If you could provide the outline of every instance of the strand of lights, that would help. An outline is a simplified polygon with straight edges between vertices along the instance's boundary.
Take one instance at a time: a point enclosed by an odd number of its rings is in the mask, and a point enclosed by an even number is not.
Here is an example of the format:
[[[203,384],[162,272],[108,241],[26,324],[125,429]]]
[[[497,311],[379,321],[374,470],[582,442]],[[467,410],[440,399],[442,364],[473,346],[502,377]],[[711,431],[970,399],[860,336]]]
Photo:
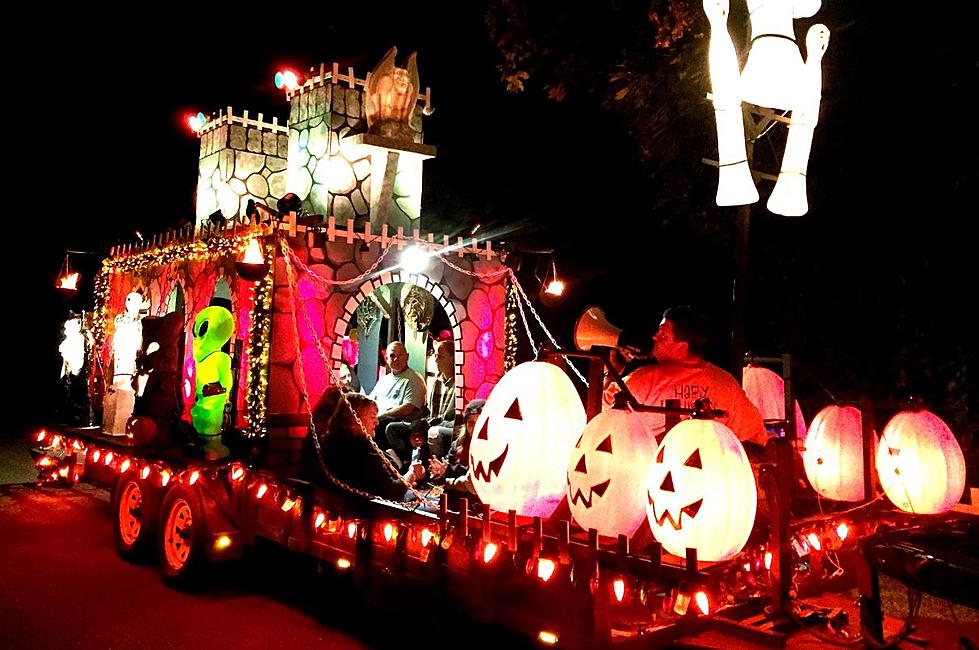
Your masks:
[[[507,372],[517,365],[518,341],[516,334],[516,311],[518,298],[516,288],[512,281],[507,283],[507,287],[505,305],[505,320],[504,324],[505,338],[505,347],[504,372]]]
[[[272,299],[274,284],[274,274],[269,274],[254,284],[253,306],[251,313],[248,341],[246,413],[249,437],[264,436],[267,399],[270,350],[269,344],[272,315]],[[265,259],[274,259],[275,247],[273,238],[265,238],[263,242]]]

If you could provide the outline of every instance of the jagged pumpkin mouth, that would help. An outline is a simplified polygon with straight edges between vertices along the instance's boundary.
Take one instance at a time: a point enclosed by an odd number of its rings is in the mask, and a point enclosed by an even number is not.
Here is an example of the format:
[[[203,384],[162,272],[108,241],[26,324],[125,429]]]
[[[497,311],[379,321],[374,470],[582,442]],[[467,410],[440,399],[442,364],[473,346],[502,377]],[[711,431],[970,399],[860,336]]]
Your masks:
[[[658,513],[655,501],[650,493],[647,491],[648,502],[652,509],[654,519],[659,526],[663,526],[667,520],[675,531],[679,531],[683,529],[683,520],[685,515],[690,519],[694,520],[703,504],[703,498],[681,508],[680,512],[675,519],[668,508],[661,514]]]
[[[487,483],[491,482],[493,476],[498,476],[508,454],[509,444],[498,457],[486,465],[481,461],[475,462],[472,455],[470,453],[470,466],[474,479],[483,481]]]
[[[588,494],[587,499],[581,489],[577,488],[571,496],[571,502],[573,505],[582,504],[587,508],[591,508],[594,497],[603,497],[607,490],[610,484],[610,479],[592,486],[588,490]],[[570,485],[570,478],[569,480],[569,487]]]

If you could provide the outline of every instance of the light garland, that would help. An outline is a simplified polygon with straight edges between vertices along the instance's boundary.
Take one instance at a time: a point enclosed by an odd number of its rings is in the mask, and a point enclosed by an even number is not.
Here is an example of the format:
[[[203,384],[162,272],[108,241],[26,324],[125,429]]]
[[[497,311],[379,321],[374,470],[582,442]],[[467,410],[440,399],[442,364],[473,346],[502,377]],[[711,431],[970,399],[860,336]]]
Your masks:
[[[274,285],[274,273],[270,273],[254,285],[254,297],[250,320],[250,328],[248,342],[248,364],[246,406],[249,437],[264,436],[267,432],[265,426],[267,407],[268,375],[270,352],[269,344],[272,315],[272,300]],[[271,237],[263,240],[263,254],[268,261],[275,258],[275,244]]]

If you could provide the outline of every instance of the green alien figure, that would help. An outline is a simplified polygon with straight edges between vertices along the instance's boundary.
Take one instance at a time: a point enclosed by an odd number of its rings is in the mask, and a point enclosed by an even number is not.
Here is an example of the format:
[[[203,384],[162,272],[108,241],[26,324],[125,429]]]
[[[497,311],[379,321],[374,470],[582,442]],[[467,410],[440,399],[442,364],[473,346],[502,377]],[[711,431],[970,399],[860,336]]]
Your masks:
[[[225,406],[231,394],[233,379],[230,356],[221,349],[234,335],[234,317],[228,309],[218,306],[211,306],[199,311],[194,326],[194,356],[196,364],[196,399],[191,411],[193,424],[203,443],[205,457],[211,459],[225,457],[229,450],[221,442],[221,437]]]

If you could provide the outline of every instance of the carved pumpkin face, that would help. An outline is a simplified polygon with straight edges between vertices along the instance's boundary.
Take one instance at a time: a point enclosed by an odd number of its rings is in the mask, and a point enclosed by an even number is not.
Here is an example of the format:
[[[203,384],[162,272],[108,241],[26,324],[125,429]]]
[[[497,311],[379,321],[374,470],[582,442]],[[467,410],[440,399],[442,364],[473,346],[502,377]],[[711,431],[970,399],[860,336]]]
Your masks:
[[[876,466],[881,485],[888,498],[899,508],[908,512],[922,514],[934,514],[947,512],[961,499],[965,486],[965,465],[964,456],[954,434],[939,417],[927,411],[905,411],[894,416],[885,427],[876,454]]]
[[[855,502],[864,498],[862,417],[859,409],[849,406],[844,407],[831,405],[820,411],[814,418],[807,437],[803,457],[804,468],[811,485],[818,494],[833,500]]]
[[[687,548],[696,548],[700,560],[719,561],[731,558],[742,549],[753,527],[757,503],[757,493],[751,467],[742,445],[734,433],[723,424],[709,420],[685,420],[669,431],[656,452],[647,477],[647,517],[654,535],[667,551],[675,555],[684,556]]]
[[[562,370],[549,363],[531,362],[518,365],[504,375],[490,394],[475,426],[470,447],[469,475],[480,499],[495,509],[506,511],[513,508],[519,515],[549,517],[564,496],[566,484],[566,461],[585,424],[585,413],[580,399],[571,381]]]
[[[622,410],[612,410],[601,413],[588,423],[570,456],[567,492],[569,507],[574,520],[584,529],[594,528],[602,535],[615,537],[620,534],[632,536],[645,518],[645,480],[656,446],[655,440],[642,415]]]

